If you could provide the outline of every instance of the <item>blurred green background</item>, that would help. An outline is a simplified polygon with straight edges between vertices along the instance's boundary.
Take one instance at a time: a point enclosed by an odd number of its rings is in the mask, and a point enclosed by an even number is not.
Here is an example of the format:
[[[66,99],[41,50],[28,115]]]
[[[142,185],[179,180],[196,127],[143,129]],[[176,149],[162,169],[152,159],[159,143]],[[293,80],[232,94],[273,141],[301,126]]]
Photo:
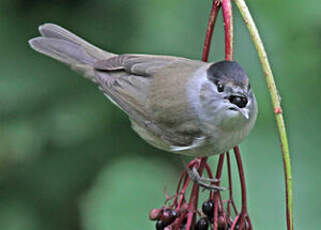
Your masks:
[[[2,230],[89,230],[136,229],[145,230],[154,229],[154,224],[148,220],[149,209],[160,207],[164,199],[163,190],[165,185],[169,193],[173,194],[177,177],[182,168],[181,157],[154,149],[142,141],[131,129],[126,116],[107,100],[95,85],[82,78],[67,67],[30,49],[27,40],[38,35],[37,26],[49,21],[64,26],[98,46],[116,53],[143,53],[172,55],[200,59],[211,2],[207,0],[164,0],[160,1],[142,0],[93,0],[89,1],[81,0],[1,0],[0,5],[0,211],[0,225]],[[292,1],[263,0],[247,2],[262,34],[281,95],[289,137],[293,167],[295,229],[319,229],[321,224],[320,176],[321,172],[320,136],[321,124],[320,76],[321,46],[320,2],[316,0],[307,2],[298,0]],[[285,205],[283,168],[275,122],[273,117],[270,100],[262,71],[253,44],[235,6],[235,57],[247,70],[259,103],[259,114],[256,126],[250,136],[241,145],[247,178],[249,211],[256,229],[285,229]],[[211,51],[211,61],[224,59],[224,38],[221,14],[214,33],[214,44]],[[238,179],[234,175],[236,197],[239,202]],[[215,165],[217,157],[212,157],[210,164]]]

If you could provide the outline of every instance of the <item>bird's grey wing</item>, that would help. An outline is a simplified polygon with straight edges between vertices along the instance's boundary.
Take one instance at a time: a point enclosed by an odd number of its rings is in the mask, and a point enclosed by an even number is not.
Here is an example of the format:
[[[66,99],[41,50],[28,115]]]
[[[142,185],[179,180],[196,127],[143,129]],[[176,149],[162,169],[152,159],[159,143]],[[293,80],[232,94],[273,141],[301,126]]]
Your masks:
[[[126,113],[129,115],[130,119],[142,126],[153,126],[152,115],[151,115],[146,102],[151,82],[153,79],[153,73],[160,69],[172,64],[180,58],[164,56],[142,55],[120,55],[111,58],[98,61],[93,65],[95,72],[95,79],[103,93],[112,101]],[[156,132],[158,128],[154,127],[150,127]]]
[[[165,127],[153,120],[153,112],[148,106],[147,99],[152,81],[159,71],[166,67],[191,60],[182,58],[165,56],[141,55],[121,55],[104,60],[100,60],[93,65],[96,72],[96,78],[101,89],[107,97],[111,99],[115,104],[128,114],[133,123],[133,128],[145,139],[150,140],[149,142],[156,146],[169,151],[182,151],[193,147],[198,143],[201,134],[199,129],[194,123],[188,122],[179,125],[179,129],[172,130],[168,127]],[[162,143],[157,143],[160,138]],[[161,145],[165,143],[166,147]]]

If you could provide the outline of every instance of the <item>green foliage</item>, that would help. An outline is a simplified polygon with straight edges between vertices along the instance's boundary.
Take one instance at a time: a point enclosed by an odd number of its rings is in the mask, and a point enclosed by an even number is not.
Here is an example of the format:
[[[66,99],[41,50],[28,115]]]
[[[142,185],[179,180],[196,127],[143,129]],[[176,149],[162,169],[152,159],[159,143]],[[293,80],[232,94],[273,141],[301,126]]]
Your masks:
[[[2,0],[0,6],[0,127],[0,217],[1,229],[9,230],[72,229],[98,230],[121,229],[152,229],[154,223],[149,222],[147,217],[149,209],[160,206],[163,200],[163,189],[166,184],[168,192],[173,194],[177,176],[182,167],[180,157],[159,151],[147,145],[131,130],[126,117],[101,94],[94,85],[59,63],[35,53],[27,46],[27,41],[38,34],[37,26],[45,22],[53,22],[68,28],[102,48],[118,53],[145,53],[174,55],[200,59],[211,1],[188,1],[170,0],[156,1],[144,0],[126,1],[78,0],[70,1],[54,0],[50,1]],[[321,172],[319,164],[321,158],[319,154],[321,105],[320,96],[320,13],[319,1],[274,1],[249,2],[249,6],[260,30],[267,49],[282,98],[293,160],[294,186],[294,212],[297,229],[317,229],[320,225],[319,176]],[[247,178],[250,213],[256,229],[285,229],[283,170],[275,125],[269,97],[259,62],[247,31],[235,9],[235,57],[247,70],[259,103],[259,115],[256,127],[247,140],[241,145]],[[211,54],[216,61],[224,58],[224,41],[222,20],[220,18],[214,33],[214,42]],[[214,164],[217,158],[213,156],[210,162]]]

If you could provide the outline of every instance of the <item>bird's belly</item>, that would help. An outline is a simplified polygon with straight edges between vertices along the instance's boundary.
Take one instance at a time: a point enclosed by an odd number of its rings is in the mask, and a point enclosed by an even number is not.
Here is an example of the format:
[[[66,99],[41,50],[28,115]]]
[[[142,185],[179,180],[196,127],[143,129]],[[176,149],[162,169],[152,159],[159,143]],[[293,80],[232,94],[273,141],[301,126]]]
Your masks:
[[[142,127],[135,122],[132,121],[132,127],[135,132],[143,139],[148,143],[153,146],[162,150],[179,154],[192,156],[197,157],[201,157],[214,155],[223,153],[231,149],[240,143],[248,134],[247,129],[241,129],[227,132],[225,131],[221,133],[217,132],[213,132],[217,135],[210,136],[206,136],[196,139],[191,145],[187,146],[174,146],[169,143],[165,141],[160,137],[157,136],[153,133]]]

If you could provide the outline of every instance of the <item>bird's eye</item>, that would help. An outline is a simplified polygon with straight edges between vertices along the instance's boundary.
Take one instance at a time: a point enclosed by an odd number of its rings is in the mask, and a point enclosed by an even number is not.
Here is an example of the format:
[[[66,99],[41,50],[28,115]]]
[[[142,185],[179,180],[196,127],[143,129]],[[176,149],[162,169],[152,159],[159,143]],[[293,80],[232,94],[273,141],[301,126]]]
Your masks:
[[[224,85],[220,84],[222,83],[217,83],[217,91],[219,92],[223,92],[224,90]]]
[[[251,88],[251,86],[249,82],[248,87],[248,92]]]

